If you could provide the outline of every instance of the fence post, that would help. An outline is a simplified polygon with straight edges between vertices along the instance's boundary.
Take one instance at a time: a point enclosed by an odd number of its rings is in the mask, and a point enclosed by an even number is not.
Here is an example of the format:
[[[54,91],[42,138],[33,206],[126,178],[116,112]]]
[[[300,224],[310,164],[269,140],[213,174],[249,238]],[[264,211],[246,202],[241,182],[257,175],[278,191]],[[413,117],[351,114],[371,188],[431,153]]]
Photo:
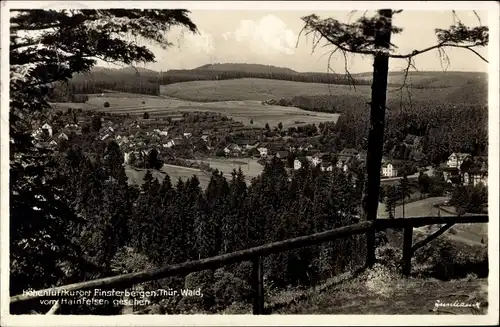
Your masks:
[[[412,246],[413,231],[413,228],[414,227],[410,226],[404,228],[403,250],[403,268],[402,266],[404,276],[407,277],[410,275],[411,271]]]
[[[264,314],[264,305],[263,270],[262,257],[257,257],[252,260],[253,264],[252,276],[254,296],[253,307],[253,315],[259,315]]]

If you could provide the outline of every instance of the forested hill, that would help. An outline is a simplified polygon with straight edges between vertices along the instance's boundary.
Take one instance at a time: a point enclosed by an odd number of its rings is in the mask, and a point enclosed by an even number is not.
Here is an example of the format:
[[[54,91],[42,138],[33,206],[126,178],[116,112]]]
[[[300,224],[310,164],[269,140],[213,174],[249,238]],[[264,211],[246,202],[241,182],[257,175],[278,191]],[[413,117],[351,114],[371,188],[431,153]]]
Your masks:
[[[147,94],[152,95],[159,95],[159,86],[178,83],[196,81],[231,80],[245,78],[255,78],[310,83],[346,85],[351,85],[353,80],[343,75],[330,74],[317,72],[310,72],[300,73],[288,68],[251,64],[232,64],[213,64],[201,66],[195,69],[171,70],[160,72],[139,67],[135,69],[131,67],[116,69],[96,67],[88,75],[79,74],[74,76],[71,82],[78,90],[92,93],[101,92],[100,90],[112,90]],[[469,96],[472,94],[474,99],[482,99],[487,96],[487,74],[475,72],[456,72],[452,71],[446,72],[437,71],[431,72],[410,72],[407,77],[401,70],[389,74],[389,87],[400,87],[405,81],[412,89],[442,89],[447,94],[453,93],[451,98],[461,100],[470,100]],[[371,85],[371,73],[353,74],[355,85]]]
[[[244,63],[218,63],[216,64],[209,64],[198,67],[192,70],[197,71],[216,71],[223,72],[221,71],[230,72],[257,73],[266,73],[289,74],[301,74],[289,68],[273,66],[273,65],[250,64]]]

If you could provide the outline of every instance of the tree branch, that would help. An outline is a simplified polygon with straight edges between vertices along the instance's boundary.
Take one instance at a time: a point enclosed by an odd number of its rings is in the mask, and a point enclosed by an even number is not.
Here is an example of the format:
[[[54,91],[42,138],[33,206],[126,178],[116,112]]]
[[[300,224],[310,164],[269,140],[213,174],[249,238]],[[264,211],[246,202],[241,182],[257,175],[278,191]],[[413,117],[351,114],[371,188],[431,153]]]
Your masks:
[[[482,60],[488,63],[487,59],[472,48],[487,45],[488,41],[488,29],[482,26],[471,28],[467,27],[459,21],[447,30],[436,29],[436,35],[438,39],[438,43],[423,49],[417,50],[404,54],[395,54],[386,49],[378,49],[377,45],[373,43],[373,36],[374,30],[384,28],[383,20],[379,21],[382,25],[378,26],[371,20],[361,19],[355,24],[346,25],[332,19],[328,19],[320,20],[318,16],[314,15],[310,15],[302,18],[306,23],[299,35],[305,30],[307,35],[313,33],[313,35],[318,34],[328,42],[343,51],[363,55],[383,55],[395,59],[408,59],[433,50],[438,50],[447,47],[465,49],[471,51]],[[398,33],[402,30],[391,25],[391,33]],[[391,44],[392,48],[396,47]]]
[[[440,42],[440,43],[421,50],[415,50],[410,53],[404,54],[386,54],[388,57],[396,59],[406,59],[411,58],[424,53],[437,49],[447,47],[467,49],[475,54],[481,59],[487,63],[489,63],[489,61],[472,48],[479,44],[471,45],[465,45],[453,44],[444,42]],[[379,55],[382,51],[366,50],[352,50],[345,47],[337,43],[320,31],[316,31],[324,38],[329,42],[339,48],[340,50],[352,53],[360,54],[365,55]]]

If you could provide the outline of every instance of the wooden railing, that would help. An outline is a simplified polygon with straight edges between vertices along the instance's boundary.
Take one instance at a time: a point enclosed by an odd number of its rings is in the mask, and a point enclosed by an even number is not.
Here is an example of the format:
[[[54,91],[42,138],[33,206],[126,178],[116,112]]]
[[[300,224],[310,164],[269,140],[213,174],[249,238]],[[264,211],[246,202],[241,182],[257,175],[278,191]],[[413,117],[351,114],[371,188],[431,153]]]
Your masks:
[[[339,238],[389,229],[404,229],[403,260],[403,275],[408,276],[411,271],[411,258],[415,251],[438,237],[455,224],[470,223],[488,223],[488,215],[472,215],[474,216],[450,217],[422,217],[387,219],[380,219],[358,223],[323,232],[272,243],[214,257],[167,266],[159,269],[121,275],[83,282],[47,289],[28,294],[15,295],[10,298],[11,305],[21,302],[29,301],[49,297],[43,294],[60,294],[60,298],[64,297],[64,292],[114,287],[129,287],[135,284],[156,280],[176,275],[187,274],[208,269],[216,269],[227,265],[245,261],[253,261],[252,277],[254,293],[253,314],[264,314],[264,297],[262,257],[287,251],[331,241]],[[413,228],[439,224],[446,225],[422,241],[412,246]],[[57,301],[47,314],[53,314],[61,307]]]

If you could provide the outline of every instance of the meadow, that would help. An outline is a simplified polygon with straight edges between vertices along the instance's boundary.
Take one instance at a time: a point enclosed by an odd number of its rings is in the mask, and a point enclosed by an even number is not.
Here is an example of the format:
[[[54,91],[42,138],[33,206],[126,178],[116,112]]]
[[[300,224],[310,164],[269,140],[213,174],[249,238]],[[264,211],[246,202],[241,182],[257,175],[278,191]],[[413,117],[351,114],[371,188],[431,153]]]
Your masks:
[[[169,165],[164,165],[161,171],[152,170],[153,177],[157,178],[161,184],[167,173],[171,180],[172,184],[176,184],[179,178],[185,181],[195,175],[198,177],[202,189],[206,189],[211,177],[197,169],[185,167]],[[138,169],[127,166],[125,170],[128,180],[129,184],[141,185],[144,183],[143,179],[146,173],[147,169]]]
[[[263,166],[257,162],[257,160],[249,158],[245,158],[239,159],[238,158],[232,159],[206,158],[201,159],[203,160],[188,160],[193,161],[200,163],[202,162],[210,165],[210,168],[217,169],[230,178],[233,170],[241,168],[242,171],[246,178],[247,182],[250,182],[252,178],[259,176],[263,170]]]
[[[335,85],[252,78],[243,78],[235,80],[203,81],[186,82],[160,86],[160,94],[185,100],[202,102],[252,100],[259,101],[275,99],[290,98],[297,96],[318,96],[322,95],[363,97],[369,99],[371,92],[371,85],[358,85],[354,87],[350,85]],[[440,74],[439,77],[432,75],[416,76],[409,78],[407,82],[409,89],[404,88],[400,91],[398,86],[389,86],[388,91],[388,100],[407,100],[432,101],[438,99],[456,101],[471,100],[470,87],[471,82],[477,83],[472,78],[481,79],[481,75],[461,78],[453,75]],[[405,79],[397,74],[395,78],[401,85]],[[483,92],[477,92],[477,96],[483,97]],[[476,85],[484,86],[480,82]]]
[[[196,112],[204,111],[220,113],[247,126],[264,127],[267,123],[271,126],[276,126],[280,121],[285,127],[296,126],[306,124],[337,121],[340,114],[312,112],[293,107],[263,105],[261,102],[253,100],[213,102],[207,102],[203,103],[176,99],[168,97],[142,96],[132,95],[130,96],[126,93],[120,93],[121,96],[106,93],[103,95],[89,96],[89,100],[80,107],[118,114],[142,115],[144,112],[148,112],[151,118],[169,117],[184,112]],[[71,106],[74,104],[55,104],[58,106]],[[104,108],[105,101],[111,105],[107,108]]]

